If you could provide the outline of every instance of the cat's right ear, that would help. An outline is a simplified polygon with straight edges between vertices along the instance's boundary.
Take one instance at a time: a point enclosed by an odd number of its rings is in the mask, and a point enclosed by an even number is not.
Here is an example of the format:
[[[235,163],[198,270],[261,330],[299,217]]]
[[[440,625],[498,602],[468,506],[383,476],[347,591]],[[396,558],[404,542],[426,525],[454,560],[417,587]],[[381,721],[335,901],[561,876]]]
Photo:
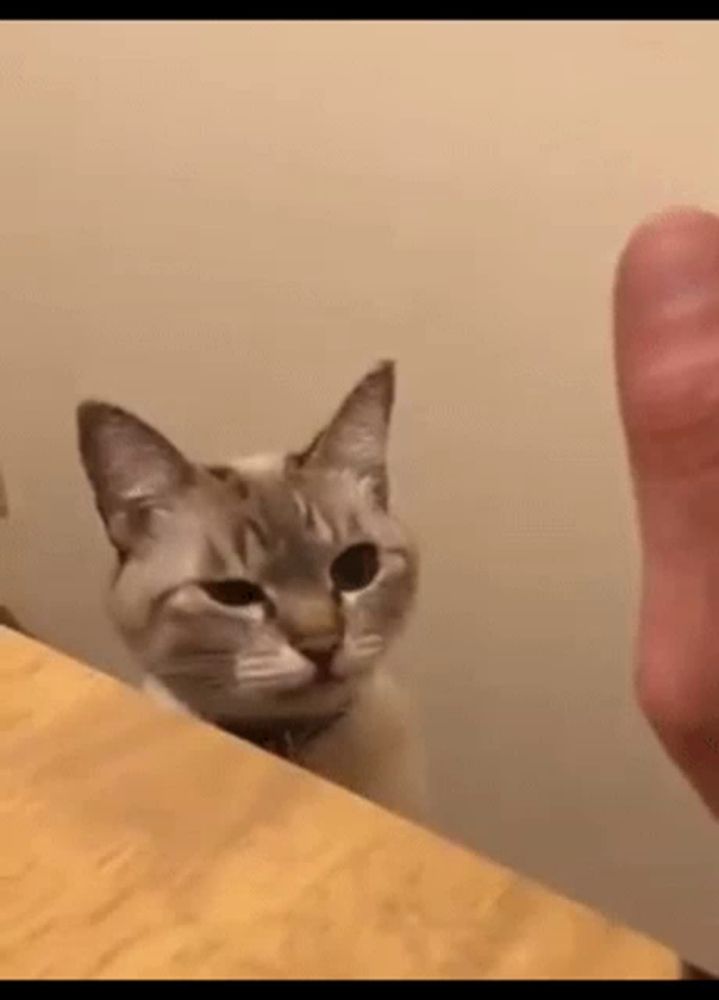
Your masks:
[[[121,554],[126,554],[146,531],[151,513],[167,506],[193,479],[193,467],[163,435],[135,416],[116,406],[104,402],[85,401],[77,409],[78,444],[83,466],[93,489],[97,507],[111,541]]]

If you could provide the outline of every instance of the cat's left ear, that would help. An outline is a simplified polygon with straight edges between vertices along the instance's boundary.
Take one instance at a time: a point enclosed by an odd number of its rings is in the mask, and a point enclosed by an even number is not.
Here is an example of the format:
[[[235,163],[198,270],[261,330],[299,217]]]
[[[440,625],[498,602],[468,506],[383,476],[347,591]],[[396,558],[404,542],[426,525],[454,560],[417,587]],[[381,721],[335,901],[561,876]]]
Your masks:
[[[326,427],[320,432],[306,451],[296,458],[302,468],[350,470],[357,478],[367,480],[378,503],[386,509],[388,502],[387,450],[390,424],[395,392],[395,367],[392,361],[383,361],[368,373],[347,396]]]
[[[77,409],[78,443],[83,466],[94,492],[97,507],[111,541],[120,553],[126,554],[147,531],[152,516],[173,502],[193,480],[193,469],[190,463],[167,438],[138,417],[114,405],[95,401],[85,401]]]

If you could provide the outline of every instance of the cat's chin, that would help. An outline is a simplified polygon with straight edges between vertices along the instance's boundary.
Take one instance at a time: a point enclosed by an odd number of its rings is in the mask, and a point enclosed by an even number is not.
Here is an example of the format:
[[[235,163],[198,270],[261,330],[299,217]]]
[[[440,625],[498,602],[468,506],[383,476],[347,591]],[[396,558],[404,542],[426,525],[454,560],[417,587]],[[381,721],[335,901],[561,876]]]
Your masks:
[[[261,693],[257,691],[243,691],[241,687],[237,691],[230,713],[238,718],[249,717],[270,718],[275,716],[297,718],[310,717],[343,710],[349,707],[358,693],[367,683],[374,671],[364,671],[345,677],[337,677],[322,681],[314,680],[290,689],[272,691],[268,689]]]
[[[338,662],[333,672],[319,671],[306,659],[298,667],[293,662],[290,669],[252,676],[247,670],[236,671],[236,693],[239,698],[263,701],[268,699],[289,703],[316,698],[333,700],[339,693],[352,690],[374,671],[377,661],[366,658],[362,660],[346,660]]]
[[[298,719],[329,714],[347,709],[376,672],[377,664],[366,661],[338,664],[339,672],[329,676],[321,675],[307,662],[306,669],[281,671],[261,676],[253,676],[236,670],[234,680],[228,684],[207,689],[199,680],[195,683],[188,677],[183,684],[162,674],[149,675],[144,685],[163,701],[170,701],[185,711],[211,721],[220,719],[241,720],[264,720],[280,717]]]
[[[346,688],[351,684],[347,678],[326,677],[318,678],[311,681],[295,687],[278,692],[277,697],[281,700],[290,702],[310,695],[315,692],[325,692],[329,695],[333,693]]]
[[[351,683],[351,679],[344,676],[327,675],[316,672],[314,668],[308,665],[307,669],[257,678],[240,674],[236,681],[235,690],[238,698],[260,701],[269,699],[273,701],[292,702],[311,696],[317,691],[329,697],[334,692],[347,688]]]

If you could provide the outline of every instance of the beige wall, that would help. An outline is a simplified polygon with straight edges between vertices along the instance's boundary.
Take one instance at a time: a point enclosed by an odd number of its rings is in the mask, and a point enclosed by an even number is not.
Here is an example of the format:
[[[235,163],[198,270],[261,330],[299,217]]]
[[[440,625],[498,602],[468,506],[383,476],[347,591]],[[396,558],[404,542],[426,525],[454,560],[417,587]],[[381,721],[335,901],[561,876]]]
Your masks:
[[[653,743],[629,700],[629,649],[636,578],[634,539],[611,381],[609,294],[613,262],[628,229],[644,213],[678,200],[716,205],[719,198],[719,24],[496,24],[98,24],[3,24],[0,33],[0,295],[3,331],[0,377],[0,453],[14,510],[2,558],[12,603],[38,634],[111,670],[128,669],[103,617],[100,593],[108,556],[74,453],[73,407],[84,394],[108,396],[153,418],[192,452],[207,457],[303,440],[353,379],[379,356],[397,356],[401,381],[393,454],[404,507],[425,546],[425,582],[420,612],[404,647],[425,708],[442,829],[657,934],[699,960],[719,966],[719,836]]]

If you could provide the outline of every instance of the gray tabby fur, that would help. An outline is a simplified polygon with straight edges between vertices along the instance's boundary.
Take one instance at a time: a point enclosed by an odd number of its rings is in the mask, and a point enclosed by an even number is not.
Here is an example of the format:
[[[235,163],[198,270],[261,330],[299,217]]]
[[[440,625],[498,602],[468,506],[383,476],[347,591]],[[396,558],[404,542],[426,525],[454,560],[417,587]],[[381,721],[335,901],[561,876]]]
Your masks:
[[[301,764],[396,811],[417,817],[424,811],[422,766],[412,718],[399,687],[382,659],[410,615],[417,589],[418,551],[388,504],[387,443],[394,396],[394,366],[386,361],[364,376],[305,452],[237,459],[214,469],[190,461],[160,433],[118,406],[87,401],[78,408],[79,448],[99,512],[119,558],[108,596],[111,619],[147,674],[146,688],[175,707],[224,726],[278,725],[343,715],[305,749]],[[366,588],[342,594],[333,589],[329,568],[340,553],[357,543],[371,543],[379,550],[379,572]],[[209,597],[202,584],[241,578],[259,587],[267,600],[240,607],[228,606]]]

